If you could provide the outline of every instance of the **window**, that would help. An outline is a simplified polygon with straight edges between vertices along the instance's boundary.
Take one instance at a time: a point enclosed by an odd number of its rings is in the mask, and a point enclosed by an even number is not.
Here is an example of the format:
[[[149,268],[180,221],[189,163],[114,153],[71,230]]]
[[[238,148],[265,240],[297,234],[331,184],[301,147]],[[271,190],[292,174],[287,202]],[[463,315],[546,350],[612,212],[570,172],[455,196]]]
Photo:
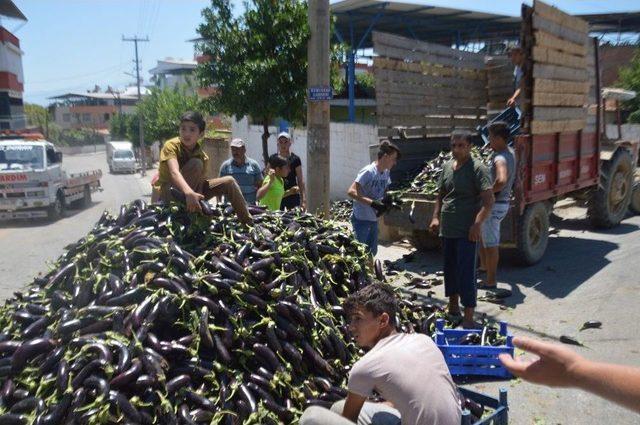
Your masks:
[[[91,114],[89,113],[83,113],[82,116],[82,121],[85,122],[91,122]]]
[[[69,113],[64,113],[63,116],[63,122],[70,122],[71,120],[71,114]]]
[[[54,149],[52,147],[48,147],[46,148],[46,152],[47,160],[48,164],[51,164],[56,163],[56,157]]]
[[[104,121],[107,122],[108,122],[110,118],[110,114],[109,113],[105,113],[104,116]]]

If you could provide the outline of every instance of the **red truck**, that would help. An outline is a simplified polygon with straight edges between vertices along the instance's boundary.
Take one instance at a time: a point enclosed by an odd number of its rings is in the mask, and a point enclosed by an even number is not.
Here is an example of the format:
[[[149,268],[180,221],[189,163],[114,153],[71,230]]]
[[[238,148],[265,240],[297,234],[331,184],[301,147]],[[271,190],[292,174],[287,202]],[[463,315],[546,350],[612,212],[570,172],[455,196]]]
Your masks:
[[[587,23],[535,0],[533,7],[523,6],[523,22],[521,45],[525,53],[522,104],[521,134],[514,139],[517,162],[512,208],[502,224],[502,246],[516,248],[521,262],[528,265],[540,261],[546,249],[549,233],[549,217],[557,200],[570,197],[586,204],[589,221],[595,226],[608,228],[618,225],[631,208],[637,212],[639,195],[634,180],[640,140],[608,139],[603,131],[602,94],[597,40],[588,38]],[[417,248],[428,249],[438,245],[438,238],[427,230],[434,204],[433,199],[425,195],[406,193],[402,211],[393,211],[384,217],[385,224],[409,235]],[[448,143],[447,136],[413,139],[401,137],[395,140],[406,154],[403,161],[427,160]],[[428,42],[418,47],[413,40],[409,56],[424,54],[423,58],[439,58],[444,46],[433,48]],[[433,65],[422,62],[420,78],[412,88],[415,92],[432,89],[426,74]],[[437,66],[440,103],[446,102],[448,91],[442,86],[448,82],[441,75],[451,61]],[[380,59],[387,68],[394,66],[406,70],[414,64],[407,57],[399,64],[389,63],[401,58]],[[448,75],[461,75],[459,62],[454,62]],[[377,86],[394,87],[387,81],[376,81]],[[462,95],[452,86],[451,99]],[[387,104],[385,109],[379,109],[379,123],[382,114],[391,107]],[[451,122],[465,122],[452,116]]]

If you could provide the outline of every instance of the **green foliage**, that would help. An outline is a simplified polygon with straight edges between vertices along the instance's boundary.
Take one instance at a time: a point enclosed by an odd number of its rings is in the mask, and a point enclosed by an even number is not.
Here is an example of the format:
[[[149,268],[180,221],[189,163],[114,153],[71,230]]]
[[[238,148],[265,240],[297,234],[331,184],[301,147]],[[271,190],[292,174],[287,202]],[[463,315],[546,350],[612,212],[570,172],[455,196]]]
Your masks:
[[[152,89],[151,94],[138,103],[135,114],[115,114],[110,121],[110,131],[112,140],[122,139],[131,141],[134,145],[139,146],[139,128],[138,117],[141,113],[143,118],[145,144],[150,144],[156,141],[164,141],[178,135],[179,120],[181,115],[188,110],[203,111],[197,96],[186,87],[163,89]]]
[[[635,91],[638,95],[633,99],[625,102],[625,106],[631,110],[634,111],[629,118],[629,122],[639,122],[637,121],[631,121],[632,116],[638,121],[638,115],[633,113],[640,111],[640,49],[637,49],[633,59],[631,61],[628,66],[620,69],[618,82],[619,86],[625,89]]]
[[[212,0],[210,7],[203,10],[204,21],[197,30],[203,40],[197,48],[212,59],[200,65],[197,74],[203,87],[213,86],[217,88],[216,93],[204,101],[207,109],[241,117],[248,114],[266,126],[277,116],[293,122],[301,122],[305,114],[304,106],[307,81],[307,44],[309,36],[306,2],[297,0],[254,0],[247,2],[245,14],[237,18],[233,16],[229,0]]]
[[[630,114],[628,118],[628,122],[634,124],[640,124],[640,109],[638,109]]]
[[[168,88],[163,90],[159,89],[152,89],[151,94],[143,99],[137,106],[137,113],[143,116],[145,143],[149,144],[156,140],[162,142],[170,138],[177,136],[180,116],[185,112],[190,110],[203,112],[199,100],[196,94],[184,87]],[[137,136],[137,128],[135,132]]]
[[[109,122],[111,139],[114,140],[124,140],[129,138],[127,132],[130,125],[130,121],[137,119],[135,116],[123,114],[114,114]]]
[[[371,97],[375,96],[375,78],[373,74],[368,72],[363,72],[356,75],[356,83],[361,89]]]
[[[36,104],[24,103],[24,110],[27,120],[27,126],[35,126],[39,127],[44,130],[46,127],[48,122],[52,120],[48,110],[46,108]]]
[[[346,88],[346,82],[343,74],[344,64],[348,47],[347,45],[340,44],[336,44],[331,46],[331,59],[330,78],[333,95],[336,96],[340,95]]]

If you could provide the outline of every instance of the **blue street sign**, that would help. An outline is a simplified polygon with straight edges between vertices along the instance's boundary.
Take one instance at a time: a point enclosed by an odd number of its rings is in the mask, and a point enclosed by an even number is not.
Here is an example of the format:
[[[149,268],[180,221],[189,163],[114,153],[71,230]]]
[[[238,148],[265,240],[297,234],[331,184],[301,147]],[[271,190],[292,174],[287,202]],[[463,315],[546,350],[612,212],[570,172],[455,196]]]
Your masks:
[[[332,88],[329,86],[317,86],[315,87],[310,87],[308,92],[309,96],[308,96],[310,101],[325,101],[333,99],[332,92]]]

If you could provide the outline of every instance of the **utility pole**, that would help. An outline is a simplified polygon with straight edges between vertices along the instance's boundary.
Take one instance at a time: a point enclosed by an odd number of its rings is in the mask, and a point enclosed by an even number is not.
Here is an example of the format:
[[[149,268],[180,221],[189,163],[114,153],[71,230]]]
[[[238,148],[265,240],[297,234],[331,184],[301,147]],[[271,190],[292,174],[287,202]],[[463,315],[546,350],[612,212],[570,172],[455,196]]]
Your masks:
[[[310,37],[308,45],[308,84],[307,123],[308,137],[307,154],[308,170],[307,207],[311,213],[323,213],[327,218],[329,211],[330,173],[330,108],[329,101],[332,97],[330,82],[330,61],[329,52],[330,30],[329,0],[309,0],[308,7],[308,21],[310,29]]]
[[[132,38],[126,38],[122,35],[122,41],[134,42],[135,48],[136,75],[138,104],[141,100],[140,77],[140,68],[138,52],[138,42],[149,42],[148,36],[143,39],[136,36]],[[144,141],[143,119],[142,115],[138,112],[139,130],[139,142],[141,149],[141,160],[142,164],[141,175],[144,176],[146,175],[146,151]]]

